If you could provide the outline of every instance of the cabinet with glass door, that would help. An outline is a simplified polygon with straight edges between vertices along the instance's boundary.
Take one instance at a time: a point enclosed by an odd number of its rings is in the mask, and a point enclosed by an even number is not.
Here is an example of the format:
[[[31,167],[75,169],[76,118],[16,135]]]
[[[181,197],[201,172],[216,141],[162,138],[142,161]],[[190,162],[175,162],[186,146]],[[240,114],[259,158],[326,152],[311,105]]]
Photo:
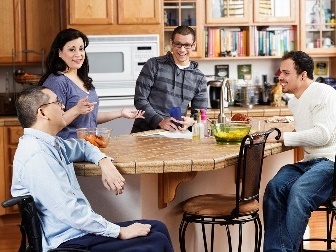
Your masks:
[[[196,34],[196,46],[190,56],[193,57],[202,57],[203,39],[204,14],[202,14],[202,10],[204,13],[204,1],[196,0],[164,0],[164,53],[171,50],[171,45],[170,41],[172,33],[175,28],[180,25],[187,25],[191,27],[195,30]]]
[[[298,33],[297,33],[299,4],[296,0],[247,0],[243,1],[239,0],[207,0],[206,10],[205,49],[205,58],[232,57],[257,57],[261,56],[265,57],[280,57],[286,51],[292,50],[298,47],[295,41],[298,41]],[[251,12],[252,8],[255,12]]]
[[[302,8],[301,15],[301,50],[302,50],[316,57],[321,56],[321,57],[328,56],[334,56],[336,52],[335,42],[336,40],[336,35],[335,30],[336,26],[335,19],[335,14],[336,8],[334,0],[302,0],[301,3]]]

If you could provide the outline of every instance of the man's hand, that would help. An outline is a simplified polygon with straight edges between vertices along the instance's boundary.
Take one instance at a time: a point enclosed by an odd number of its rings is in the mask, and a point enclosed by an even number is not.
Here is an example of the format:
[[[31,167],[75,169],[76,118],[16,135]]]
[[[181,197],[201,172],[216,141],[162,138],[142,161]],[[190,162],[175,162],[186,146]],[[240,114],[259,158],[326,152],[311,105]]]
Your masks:
[[[195,122],[195,120],[193,118],[189,117],[182,116],[182,121],[177,121],[183,125],[183,127],[179,127],[180,132],[181,131],[183,131],[187,130],[188,127],[192,126]]]
[[[170,117],[171,118],[166,118],[162,120],[159,124],[160,128],[168,131],[174,131],[178,130],[178,127],[173,123],[176,122],[180,122],[175,119],[176,118]]]
[[[118,238],[125,240],[130,239],[141,236],[147,236],[150,231],[151,227],[151,225],[149,224],[135,223],[126,227],[121,227],[120,232]]]
[[[111,158],[106,157],[108,158],[104,158],[99,161],[99,165],[102,171],[102,180],[104,187],[108,189],[110,192],[111,188],[115,193],[116,195],[121,194],[123,193],[125,184],[125,180],[111,161]]]

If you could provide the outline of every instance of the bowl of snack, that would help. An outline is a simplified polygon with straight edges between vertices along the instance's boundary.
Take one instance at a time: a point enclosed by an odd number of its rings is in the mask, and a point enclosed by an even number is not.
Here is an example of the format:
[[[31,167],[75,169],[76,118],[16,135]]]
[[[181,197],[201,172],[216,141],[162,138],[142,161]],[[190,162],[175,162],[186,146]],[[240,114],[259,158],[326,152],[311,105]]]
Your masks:
[[[88,128],[80,128],[76,130],[77,136],[78,138],[83,139],[100,148],[104,148],[107,147],[111,137],[111,134],[112,130],[107,128],[94,128],[96,129]]]
[[[251,124],[249,122],[245,121],[230,121],[232,122],[220,123],[219,123],[211,125],[212,134],[213,134],[215,138],[217,143],[223,144],[224,143],[237,142],[241,142],[244,137],[248,134],[249,134],[251,128]]]

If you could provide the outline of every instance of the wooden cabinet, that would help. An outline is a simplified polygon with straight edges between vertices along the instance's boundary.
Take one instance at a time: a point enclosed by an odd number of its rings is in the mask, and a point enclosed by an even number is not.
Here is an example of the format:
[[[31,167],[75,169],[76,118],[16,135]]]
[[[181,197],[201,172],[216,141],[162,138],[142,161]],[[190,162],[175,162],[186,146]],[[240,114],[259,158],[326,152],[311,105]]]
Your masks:
[[[299,6],[297,0],[254,0],[254,22],[259,23],[282,23],[280,24],[286,23],[290,23],[290,24],[294,23],[298,20],[299,12]]]
[[[12,50],[19,51],[23,51],[24,36],[22,33],[24,30],[23,16],[24,14],[24,0],[2,0],[0,3],[0,23],[2,24],[0,27],[1,40],[0,53],[0,63],[12,63]],[[22,61],[22,56],[21,54],[17,57],[17,61]]]
[[[162,0],[66,0],[67,27],[74,28],[80,30],[86,34],[91,35],[95,34],[100,35],[113,34],[111,35],[128,34],[159,34],[161,38],[163,33],[162,10]]]
[[[301,34],[301,49],[314,57],[324,57],[335,56],[336,50],[335,44],[336,40],[336,31],[335,33],[336,25],[332,19],[332,15],[335,15],[336,11],[336,4],[334,0],[301,0],[301,28],[300,26]]]
[[[206,24],[236,24],[249,22],[251,17],[251,0],[240,0],[236,1],[228,0],[207,0],[206,15]]]
[[[282,56],[284,52],[298,49],[299,45],[297,41],[299,41],[299,22],[298,18],[299,12],[299,3],[294,0],[238,0],[234,1],[224,0],[206,0],[206,19],[204,33],[205,41],[203,58],[208,59],[218,59],[222,58],[229,59],[233,59],[246,57],[251,58],[267,57],[270,58],[278,58]]]
[[[163,5],[164,13],[164,53],[170,50],[170,41],[172,33],[175,28],[180,25],[187,25],[191,27],[195,30],[196,36],[196,46],[195,50],[191,53],[191,57],[203,57],[204,39],[204,20],[205,14],[204,10],[205,8],[204,1],[196,0],[164,0],[164,7]]]
[[[1,143],[0,148],[3,154],[0,160],[0,167],[2,168],[0,173],[0,183],[1,187],[0,194],[0,202],[6,199],[11,197],[10,191],[12,179],[13,163],[14,156],[17,146],[19,139],[23,134],[23,128],[20,126],[4,126],[0,127],[0,131]],[[17,207],[12,207],[0,210],[0,215],[6,214],[17,213],[18,211]]]
[[[47,54],[55,36],[61,29],[61,10],[60,3],[63,1],[55,0],[46,1],[42,0],[4,0],[0,2],[0,23],[5,24],[0,27],[0,33],[2,37],[2,45],[0,49],[0,63],[12,63],[13,59],[13,52],[15,56],[14,59],[16,63],[37,63],[41,62],[41,55],[20,52],[30,50],[40,53],[43,48]]]

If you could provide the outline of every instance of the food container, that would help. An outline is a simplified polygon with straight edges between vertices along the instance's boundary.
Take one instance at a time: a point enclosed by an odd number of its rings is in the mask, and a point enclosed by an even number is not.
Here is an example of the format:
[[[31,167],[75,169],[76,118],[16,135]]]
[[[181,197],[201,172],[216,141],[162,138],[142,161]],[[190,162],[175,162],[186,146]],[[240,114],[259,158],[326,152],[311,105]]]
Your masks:
[[[240,122],[232,122],[222,123],[212,124],[211,126],[212,134],[215,138],[217,143],[241,142],[244,137],[248,134],[249,134],[251,128],[251,124],[248,122],[242,122],[238,121]]]
[[[37,85],[41,77],[41,75],[33,74],[23,73],[25,74],[18,75],[14,77],[15,81],[18,83],[22,84],[26,84]]]
[[[107,147],[111,137],[112,130],[107,128],[94,128],[96,129],[88,128],[80,128],[76,130],[77,134],[77,137],[81,139],[84,139],[94,145],[100,148],[104,148]]]

